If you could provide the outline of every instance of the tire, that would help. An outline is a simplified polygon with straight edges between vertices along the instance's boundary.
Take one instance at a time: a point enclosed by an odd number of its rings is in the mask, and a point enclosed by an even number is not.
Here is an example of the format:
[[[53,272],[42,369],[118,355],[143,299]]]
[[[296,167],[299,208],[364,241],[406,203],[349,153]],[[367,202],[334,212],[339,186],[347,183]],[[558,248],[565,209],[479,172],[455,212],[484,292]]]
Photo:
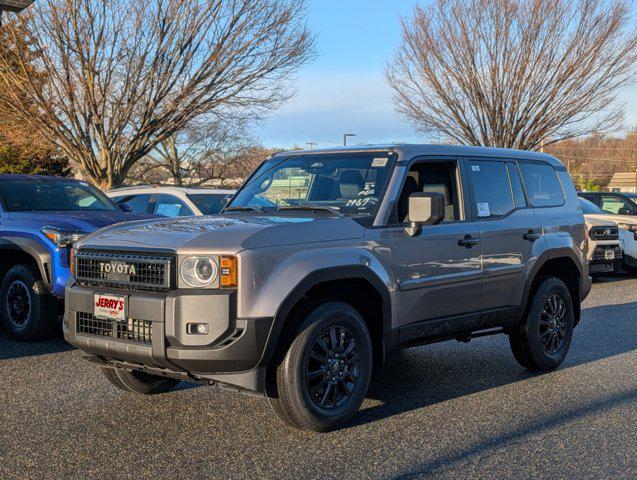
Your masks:
[[[282,420],[294,427],[319,432],[331,431],[345,425],[356,414],[366,395],[372,374],[373,355],[370,335],[361,314],[348,304],[340,302],[325,302],[315,307],[305,315],[282,360],[273,372],[277,395],[269,397],[272,408]]]
[[[164,393],[171,391],[180,382],[179,380],[158,376],[135,370],[131,371],[119,368],[102,368],[102,372],[111,383],[118,388],[125,391],[146,395],[150,395]]]
[[[119,378],[116,372],[115,368],[102,367],[101,370],[103,374],[110,383],[119,389],[125,391],[130,391],[126,386]]]
[[[633,276],[637,275],[637,267],[631,266],[629,265],[624,261],[622,265],[622,269],[628,274]]]
[[[0,319],[3,329],[13,338],[23,341],[30,341],[50,337],[56,328],[58,307],[56,300],[46,290],[37,267],[29,264],[18,264],[9,269],[4,277],[0,290]]]
[[[545,371],[555,370],[562,363],[568,352],[572,337],[574,325],[574,312],[570,292],[564,283],[558,278],[551,277],[542,281],[533,298],[525,319],[509,335],[510,344],[513,355],[520,365],[530,370]]]

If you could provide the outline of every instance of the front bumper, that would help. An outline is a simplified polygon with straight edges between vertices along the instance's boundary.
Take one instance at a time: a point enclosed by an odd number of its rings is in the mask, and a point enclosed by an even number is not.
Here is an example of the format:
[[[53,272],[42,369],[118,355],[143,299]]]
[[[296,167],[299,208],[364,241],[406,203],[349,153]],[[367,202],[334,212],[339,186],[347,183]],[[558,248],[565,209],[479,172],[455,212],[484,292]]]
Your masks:
[[[232,291],[205,291],[175,290],[168,293],[137,292],[128,294],[127,322],[104,321],[93,317],[94,293],[111,293],[124,296],[124,292],[70,284],[66,289],[64,336],[67,341],[102,362],[118,366],[143,369],[175,377],[228,385],[250,391],[264,393],[265,373],[263,367],[258,366],[274,319],[269,318],[249,319],[236,319],[236,293]],[[189,334],[187,325],[192,322],[208,324],[208,335]]]
[[[592,252],[590,263],[590,272],[593,273],[613,272],[621,263],[623,255],[621,246],[615,243],[616,244],[606,244],[596,245]],[[609,260],[606,256],[606,252],[610,252],[613,251],[613,258]]]

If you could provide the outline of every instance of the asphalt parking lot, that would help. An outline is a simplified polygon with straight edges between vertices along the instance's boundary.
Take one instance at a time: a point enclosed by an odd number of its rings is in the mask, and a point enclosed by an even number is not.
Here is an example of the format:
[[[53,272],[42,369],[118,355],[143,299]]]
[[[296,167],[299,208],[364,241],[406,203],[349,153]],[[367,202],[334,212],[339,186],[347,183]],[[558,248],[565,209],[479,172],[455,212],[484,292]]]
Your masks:
[[[452,342],[416,348],[393,355],[383,374],[374,384],[353,426],[324,435],[296,431],[279,422],[264,400],[185,383],[175,392],[153,397],[124,394],[111,387],[94,366],[61,340],[22,345],[0,336],[0,479],[47,478],[414,478],[637,478],[637,279],[619,276],[600,280],[594,286],[565,364],[556,372],[540,375],[529,374],[514,362],[505,336],[479,338],[466,345]]]

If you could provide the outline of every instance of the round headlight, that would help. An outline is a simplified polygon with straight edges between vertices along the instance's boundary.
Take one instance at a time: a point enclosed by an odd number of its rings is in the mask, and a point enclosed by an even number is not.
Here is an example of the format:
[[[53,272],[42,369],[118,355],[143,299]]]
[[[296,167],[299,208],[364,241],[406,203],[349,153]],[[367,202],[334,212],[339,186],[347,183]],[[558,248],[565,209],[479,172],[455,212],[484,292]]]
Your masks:
[[[185,283],[192,287],[205,287],[210,285],[216,280],[218,273],[218,268],[216,263],[212,258],[205,256],[192,256],[184,259],[181,265],[181,276]]]

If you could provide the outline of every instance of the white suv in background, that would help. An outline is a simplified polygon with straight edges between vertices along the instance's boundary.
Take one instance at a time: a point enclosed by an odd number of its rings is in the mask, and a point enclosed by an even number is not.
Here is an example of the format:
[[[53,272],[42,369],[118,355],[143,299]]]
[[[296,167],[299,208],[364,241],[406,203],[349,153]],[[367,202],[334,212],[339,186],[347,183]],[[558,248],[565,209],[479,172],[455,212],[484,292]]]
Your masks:
[[[626,215],[610,214],[604,211],[596,205],[588,200],[580,198],[585,218],[587,222],[594,219],[616,225],[618,230],[619,239],[623,255],[622,267],[628,273],[633,274],[637,274],[637,216],[631,215]]]
[[[128,206],[133,213],[150,214],[168,217],[194,216],[218,214],[234,194],[235,190],[229,190],[202,188],[194,188],[163,186],[137,186],[114,189],[106,193],[109,197],[119,205]]]

